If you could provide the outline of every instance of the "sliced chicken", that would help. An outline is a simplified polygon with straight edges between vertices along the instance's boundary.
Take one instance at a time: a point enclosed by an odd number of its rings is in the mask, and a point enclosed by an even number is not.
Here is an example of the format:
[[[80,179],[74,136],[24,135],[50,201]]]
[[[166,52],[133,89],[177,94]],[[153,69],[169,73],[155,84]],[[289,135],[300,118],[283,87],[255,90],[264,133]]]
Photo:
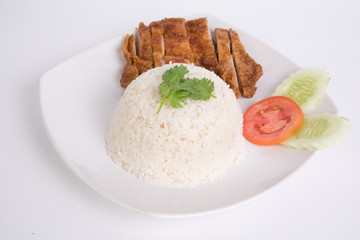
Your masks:
[[[188,61],[193,62],[194,60],[193,54],[191,50],[188,37],[186,33],[185,24],[184,26],[185,20],[184,18],[165,18],[164,33],[165,56],[178,57],[183,57],[183,59],[187,59]]]
[[[191,64],[192,62],[185,57],[183,56],[165,56],[165,63],[168,64],[171,62],[174,63],[180,63]]]
[[[165,24],[165,21],[164,20],[160,20],[158,21],[154,21],[149,24],[150,29],[151,28],[156,27],[162,27],[163,28]]]
[[[135,47],[134,35],[131,35],[127,34],[124,40],[122,47],[123,55],[125,59],[126,63],[132,63],[132,57],[135,56],[136,56],[136,48],[135,51],[135,55],[132,48],[131,50],[131,44],[134,44]],[[132,43],[130,43],[131,40],[129,39],[132,39]]]
[[[142,22],[140,22],[138,30],[138,36],[139,34],[138,43],[138,58],[134,62],[135,64],[138,68],[140,74],[143,73],[152,68],[153,64],[152,39],[150,29]]]
[[[201,18],[193,20],[187,21],[185,24],[187,34],[189,37],[189,41],[191,49],[194,55],[194,63],[199,66],[207,68],[209,70],[214,70],[218,63],[211,35],[209,31],[208,22],[206,18]]]
[[[254,61],[245,50],[237,33],[231,29],[227,30],[219,28],[215,29],[216,49],[214,46],[206,17],[187,21],[183,18],[166,18],[166,19],[150,23],[149,27],[141,22],[138,28],[138,34],[135,41],[134,35],[127,35],[124,41],[122,48],[126,64],[123,70],[121,78],[121,86],[125,87],[140,74],[152,68],[164,65],[170,63],[193,63],[216,73],[229,85],[238,99],[242,95],[246,97],[251,97],[255,94],[257,82],[263,73],[261,65]]]
[[[129,85],[131,81],[135,79],[139,74],[139,72],[135,64],[134,63],[134,59],[136,56],[136,51],[135,40],[134,35],[127,35],[124,40],[124,42],[122,46],[123,53],[126,63],[123,69],[122,74],[120,81],[122,87],[125,88]]]
[[[230,88],[234,91],[236,98],[239,98],[241,95],[235,68],[231,53],[230,42],[228,31],[224,29],[216,28],[215,30],[217,46],[217,51],[218,55],[219,63],[216,68],[216,72],[226,83],[230,85]]]
[[[139,48],[138,55],[140,59],[145,60],[152,61],[152,41],[150,29],[142,22],[139,25],[138,31],[139,35]]]
[[[153,57],[154,67],[156,67],[164,65],[164,55],[165,57],[164,48],[164,21],[156,21],[158,22],[153,22],[149,25],[151,30],[152,42]]]
[[[144,60],[139,58],[140,57],[135,56],[134,59],[134,63],[138,69],[139,73],[140,74],[141,74],[153,68],[152,61],[148,60]]]
[[[132,64],[126,64],[123,69],[121,78],[120,83],[121,83],[121,87],[125,88],[139,75],[139,71],[136,65]]]
[[[253,97],[257,89],[255,85],[263,73],[261,65],[256,63],[254,59],[252,59],[246,51],[237,33],[233,30],[229,28],[229,36],[230,34],[232,52],[234,60],[242,95],[246,97]]]

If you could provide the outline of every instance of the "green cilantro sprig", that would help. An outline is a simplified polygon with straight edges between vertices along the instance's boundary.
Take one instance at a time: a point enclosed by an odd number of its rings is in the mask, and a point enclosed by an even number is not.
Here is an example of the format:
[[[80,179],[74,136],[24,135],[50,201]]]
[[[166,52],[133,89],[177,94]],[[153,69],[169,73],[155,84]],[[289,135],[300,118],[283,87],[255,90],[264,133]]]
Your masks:
[[[208,100],[212,97],[216,98],[212,93],[214,90],[214,82],[207,78],[203,78],[200,80],[196,78],[184,78],[185,74],[189,72],[187,68],[183,65],[178,65],[171,68],[164,72],[162,76],[163,82],[159,85],[159,89],[161,97],[161,102],[157,111],[157,115],[166,101],[168,101],[172,107],[177,108],[182,107],[181,103],[183,103],[186,99],[201,100]]]

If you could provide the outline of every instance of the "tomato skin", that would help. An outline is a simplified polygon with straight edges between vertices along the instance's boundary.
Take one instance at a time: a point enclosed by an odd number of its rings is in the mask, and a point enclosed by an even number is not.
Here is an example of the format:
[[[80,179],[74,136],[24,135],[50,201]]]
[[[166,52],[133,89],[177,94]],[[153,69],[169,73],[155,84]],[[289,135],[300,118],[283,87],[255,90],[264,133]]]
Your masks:
[[[304,115],[301,109],[295,101],[287,97],[281,96],[274,96],[262,100],[249,107],[245,112],[243,116],[243,134],[246,139],[251,142],[258,145],[275,145],[280,143],[291,137],[302,124],[304,120]]]

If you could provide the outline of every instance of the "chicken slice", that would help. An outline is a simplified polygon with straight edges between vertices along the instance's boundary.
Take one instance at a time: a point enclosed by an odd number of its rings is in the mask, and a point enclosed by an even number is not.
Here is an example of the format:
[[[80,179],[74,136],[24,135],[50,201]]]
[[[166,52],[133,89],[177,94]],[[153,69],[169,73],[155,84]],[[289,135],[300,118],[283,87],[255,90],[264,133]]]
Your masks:
[[[150,29],[142,22],[139,23],[137,40],[138,50],[138,56],[134,57],[134,63],[137,67],[139,71],[139,74],[141,74],[152,68],[153,64],[152,40],[151,35]]]
[[[185,24],[184,26],[185,20],[184,18],[165,18],[164,33],[165,56],[183,57],[183,58],[188,60],[192,63],[194,61],[193,54],[191,50],[188,37],[186,33]]]
[[[156,21],[158,22],[153,22],[149,25],[151,30],[152,39],[152,43],[153,57],[154,67],[162,66],[164,63],[164,35],[163,37],[164,31],[164,21]]]
[[[133,64],[126,64],[123,69],[121,78],[120,83],[121,83],[121,87],[126,88],[139,74],[139,72],[137,66]]]
[[[242,95],[246,97],[253,97],[257,89],[255,85],[259,79],[263,74],[262,66],[260,64],[256,63],[254,59],[252,59],[246,51],[237,33],[233,30],[229,28],[229,36],[230,34],[232,52],[234,60],[240,87]]]
[[[150,29],[142,22],[140,22],[138,30],[139,36],[139,49],[138,54],[139,58],[143,60],[152,61],[152,41]]]
[[[209,70],[214,70],[218,63],[215,51],[210,32],[209,31],[208,22],[206,18],[201,18],[193,20],[187,21],[185,24],[187,34],[189,37],[189,41],[191,49],[194,55],[194,61],[195,65],[201,66],[206,68]]]
[[[136,66],[139,72],[139,74],[141,74],[153,68],[153,66],[152,61],[148,60],[144,60],[139,58],[140,57],[135,56],[134,59],[134,63]]]
[[[124,42],[122,46],[123,53],[126,63],[123,69],[120,81],[122,87],[125,88],[129,85],[131,81],[135,79],[139,74],[139,72],[137,68],[134,64],[134,59],[136,56],[136,48],[134,35],[126,35]]]
[[[216,72],[226,83],[230,85],[230,88],[234,91],[236,98],[239,98],[241,95],[235,68],[231,53],[230,44],[230,40],[229,36],[228,31],[224,29],[216,28],[215,31],[217,46],[217,51],[218,55],[219,63],[216,68]]]
[[[191,64],[192,62],[185,57],[181,56],[165,56],[165,63],[168,64],[171,62],[172,63],[182,63]]]
[[[122,47],[123,55],[125,59],[126,63],[130,63],[131,65],[132,61],[132,52],[130,50],[130,38],[134,39],[134,36],[133,35],[129,36],[129,34],[127,34],[124,40]]]
[[[160,20],[158,21],[154,21],[149,24],[150,29],[151,28],[156,27],[160,27],[164,28],[164,24],[165,24],[164,20]]]

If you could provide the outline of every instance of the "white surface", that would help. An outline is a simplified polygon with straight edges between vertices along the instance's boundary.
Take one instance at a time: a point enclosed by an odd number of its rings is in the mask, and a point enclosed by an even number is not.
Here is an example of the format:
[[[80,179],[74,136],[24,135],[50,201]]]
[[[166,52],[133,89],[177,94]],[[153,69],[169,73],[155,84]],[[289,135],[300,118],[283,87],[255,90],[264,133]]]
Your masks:
[[[127,239],[197,239],[201,238],[212,239],[359,239],[360,203],[360,166],[358,140],[360,136],[358,132],[360,117],[358,104],[360,39],[359,1],[293,1],[235,1],[209,2],[205,5],[191,1],[173,6],[156,1],[144,1],[139,8],[137,1],[128,2],[126,7],[118,1],[73,1],[65,0],[59,2],[37,1],[0,1],[0,79],[1,129],[0,150],[2,165],[0,172],[0,239]],[[326,66],[332,78],[327,92],[336,103],[340,114],[350,119],[355,129],[354,134],[343,144],[332,149],[316,153],[313,158],[285,182],[277,186],[266,195],[242,206],[225,212],[207,216],[185,219],[163,219],[146,216],[116,205],[98,194],[77,178],[62,161],[49,142],[40,115],[38,84],[41,74],[53,66],[81,51],[116,36],[119,32],[131,30],[141,20],[148,22],[167,16],[183,16],[201,12],[208,12],[245,31],[279,51],[301,66]],[[150,6],[163,6],[150,11]]]

